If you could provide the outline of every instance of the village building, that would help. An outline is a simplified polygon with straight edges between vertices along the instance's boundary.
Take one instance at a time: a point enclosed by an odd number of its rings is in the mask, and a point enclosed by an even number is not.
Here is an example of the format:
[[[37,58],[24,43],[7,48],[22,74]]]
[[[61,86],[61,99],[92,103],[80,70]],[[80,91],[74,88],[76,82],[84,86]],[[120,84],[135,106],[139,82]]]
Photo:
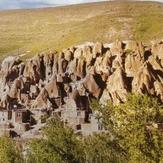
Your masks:
[[[29,114],[28,110],[24,109],[15,109],[17,110],[12,110],[12,122],[13,124],[20,123],[28,123],[30,118],[30,112]]]
[[[10,119],[11,121],[12,114],[13,113],[9,110],[2,109],[1,111],[0,109],[0,124],[2,124],[7,123]]]

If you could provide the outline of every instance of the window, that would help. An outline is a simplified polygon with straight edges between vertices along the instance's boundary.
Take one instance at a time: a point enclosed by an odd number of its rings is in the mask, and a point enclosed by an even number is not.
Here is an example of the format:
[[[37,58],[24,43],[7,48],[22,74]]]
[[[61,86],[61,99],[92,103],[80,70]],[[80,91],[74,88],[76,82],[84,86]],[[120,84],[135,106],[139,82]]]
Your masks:
[[[81,112],[79,110],[77,113],[77,116],[80,116],[81,114]]]
[[[20,117],[21,117],[21,113],[17,113],[17,116]]]

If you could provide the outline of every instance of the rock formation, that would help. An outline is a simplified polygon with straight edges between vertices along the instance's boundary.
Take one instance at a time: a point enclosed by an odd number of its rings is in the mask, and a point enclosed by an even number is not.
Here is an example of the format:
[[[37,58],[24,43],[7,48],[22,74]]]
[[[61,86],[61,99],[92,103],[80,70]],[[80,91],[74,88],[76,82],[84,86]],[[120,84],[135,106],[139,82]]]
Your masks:
[[[94,43],[89,43],[67,49],[60,53],[41,54],[30,59],[25,64],[17,57],[10,56],[5,59],[4,60],[1,65],[0,77],[1,85],[0,92],[1,100],[5,94],[20,101],[20,95],[24,89],[27,94],[30,94],[30,87],[37,84],[40,89],[40,94],[44,88],[47,91],[50,98],[56,98],[60,96],[60,92],[64,93],[64,85],[73,85],[70,91],[73,91],[80,81],[81,84],[80,91],[86,91],[90,95],[95,98],[102,100],[101,98],[105,98],[106,100],[110,100],[115,103],[124,102],[128,92],[137,93],[144,93],[155,96],[162,100],[163,68],[163,42],[152,44],[151,48],[146,47],[141,43],[133,41],[129,41],[123,42],[117,41],[111,44]],[[25,87],[29,83],[29,88]],[[67,92],[68,95],[71,92]],[[108,94],[107,96],[103,94]]]
[[[41,54],[30,59],[25,64],[17,57],[9,56],[1,63],[0,78],[0,107],[7,110],[11,110],[20,106],[29,110],[43,110],[45,109],[55,111],[56,108],[72,107],[67,105],[68,100],[73,102],[70,104],[78,110],[85,110],[88,114],[92,112],[89,107],[89,101],[93,98],[97,99],[104,104],[109,100],[116,104],[120,103],[125,101],[128,93],[134,93],[147,94],[156,97],[163,102],[163,42],[155,43],[148,47],[139,42],[131,41],[120,42],[119,40],[111,44],[93,43],[89,43],[69,48],[60,53],[55,52],[47,54]]]

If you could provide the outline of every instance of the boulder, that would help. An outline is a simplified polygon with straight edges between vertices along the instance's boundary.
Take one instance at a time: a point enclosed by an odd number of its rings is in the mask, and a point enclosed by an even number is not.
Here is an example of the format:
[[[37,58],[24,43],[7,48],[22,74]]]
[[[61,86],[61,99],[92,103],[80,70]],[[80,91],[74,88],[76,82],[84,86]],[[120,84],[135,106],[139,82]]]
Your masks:
[[[95,80],[95,76],[91,74],[87,74],[87,75],[83,84],[86,89],[87,90],[88,90],[91,95],[92,93],[92,96],[96,97],[98,99],[100,97],[102,89],[100,87]]]
[[[59,97],[59,89],[58,88],[56,76],[52,76],[54,77],[50,80],[50,82],[46,84],[45,88],[47,91],[50,98],[54,98]]]
[[[122,54],[123,52],[123,44],[124,46],[123,42],[116,40],[118,41],[116,41],[113,43],[112,44],[110,48],[110,49],[112,56],[116,56]]]
[[[88,46],[84,46],[83,49],[83,56],[85,59],[87,67],[88,66],[90,66],[93,59],[92,47]]]
[[[50,103],[49,99],[49,95],[47,90],[44,88],[43,88],[36,99],[35,100],[32,105],[31,109],[37,109],[42,110],[43,109],[47,109],[51,103]]]
[[[151,51],[152,53],[155,57],[156,58],[160,61],[159,62],[163,68],[163,42],[158,42],[160,43],[153,44],[152,47]]]
[[[93,58],[95,58],[101,55],[102,55],[103,48],[103,44],[99,42],[98,42],[94,44],[93,49]]]
[[[40,63],[40,56],[36,56],[31,59],[27,61],[24,71],[23,75],[27,78],[29,78],[30,81],[34,84],[38,83],[41,78]]]
[[[77,59],[73,59],[75,60],[70,61],[67,66],[66,72],[70,75],[75,73],[77,64]]]
[[[54,55],[56,54],[52,53],[51,53],[44,55],[44,62],[42,66],[41,64],[42,69],[42,73],[45,73],[46,80],[49,80],[53,74],[53,69],[54,59]]]
[[[154,92],[154,84],[153,86],[155,79],[156,81],[155,74],[153,74],[152,68],[149,63],[145,63],[142,67],[140,67],[139,71],[136,73],[133,79],[132,86],[132,91],[133,93],[136,92],[144,94],[145,93],[149,94],[153,94]]]
[[[68,61],[63,58],[59,58],[61,59],[58,59],[58,73],[61,74],[65,73],[66,72],[67,64],[68,66]]]
[[[77,59],[81,57],[83,53],[82,48],[78,47],[75,51],[74,54],[74,58]]]
[[[125,46],[125,51],[129,53],[129,52],[133,52],[136,53],[142,57],[144,57],[144,55],[145,49],[143,44],[141,43],[143,42],[130,41],[132,40],[128,41],[127,42]]]
[[[128,53],[127,55],[126,53],[125,64],[125,69],[127,76],[131,76],[130,77],[134,76],[134,74],[135,74],[139,71],[140,67],[142,67],[144,63],[142,59],[141,59],[139,55],[137,55],[134,53]]]
[[[65,52],[64,50],[64,54],[65,58],[64,56],[65,60],[67,60],[69,62],[73,59],[73,55],[72,50],[71,52],[68,48]]]
[[[111,100],[113,103],[117,104],[121,102],[124,102],[126,99],[128,91],[127,79],[125,75],[125,73],[123,69],[124,68],[118,67],[112,75],[108,77],[108,79],[106,85],[107,85],[106,88],[105,94],[100,98],[103,98],[103,101],[107,101],[107,94],[108,96],[108,100]]]
[[[10,91],[9,90],[9,95],[11,98],[21,100],[21,91],[24,87],[24,83],[22,79],[23,78],[17,78],[12,85]]]
[[[86,63],[84,58],[80,58],[82,59],[78,59],[77,62],[76,72],[75,73],[77,77],[81,78],[81,79],[85,77],[86,73]]]
[[[3,60],[1,66],[1,71],[7,72],[7,71],[11,70],[13,66],[18,65],[22,62],[19,57],[11,56],[9,56]]]

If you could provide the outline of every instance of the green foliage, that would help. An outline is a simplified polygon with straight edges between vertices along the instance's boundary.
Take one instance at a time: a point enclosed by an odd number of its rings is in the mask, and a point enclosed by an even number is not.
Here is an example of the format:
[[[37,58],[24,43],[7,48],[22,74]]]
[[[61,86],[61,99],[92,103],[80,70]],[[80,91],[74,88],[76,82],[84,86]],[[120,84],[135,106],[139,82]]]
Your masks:
[[[109,106],[102,107],[95,104],[97,109],[102,112],[103,116],[103,122],[105,126],[112,134],[118,140],[119,144],[121,144],[123,149],[128,153],[128,158],[129,162],[134,163],[140,162],[144,163],[149,162],[154,163],[163,161],[163,132],[159,128],[159,124],[163,123],[163,106],[155,99],[149,97],[145,95],[144,96],[138,95],[130,95],[125,103],[114,107],[111,103]]]
[[[42,116],[41,117],[41,123],[45,123],[48,119],[49,117],[49,115],[44,115]]]
[[[78,136],[73,133],[72,129],[69,128],[64,126],[63,125],[59,120],[55,119],[51,119],[48,124],[46,128],[44,130],[45,135],[45,139],[43,140],[34,140],[30,143],[29,147],[28,162],[31,163],[35,162],[38,163],[73,163],[97,163],[101,162],[105,163],[112,162],[121,162],[121,161],[126,159],[125,152],[120,146],[116,140],[112,140],[111,136],[108,134],[103,134],[95,135],[84,138],[82,138]]]
[[[142,13],[140,17],[138,19],[137,17],[136,23],[134,27],[135,32],[134,30],[135,37],[137,40],[141,40],[142,42],[142,40],[147,41],[157,39],[160,35],[160,31],[162,31],[163,21],[162,16],[158,15],[158,13],[156,12],[149,12],[147,13]]]
[[[8,137],[0,137],[0,163],[22,163],[23,160],[22,159],[21,154],[20,154],[15,142],[12,139]]]
[[[60,163],[65,162],[70,163],[68,162],[74,163],[83,162],[82,157],[83,157],[82,144],[78,139],[76,135],[73,132],[73,130],[67,127],[64,127],[62,123],[57,119],[51,119],[44,130],[45,138],[44,140],[33,140],[30,144],[29,157],[28,162],[33,163],[33,162],[40,163]]]
[[[86,138],[85,139],[84,143],[85,147],[84,149],[85,153],[85,162],[90,163],[112,163],[116,162],[117,163],[126,162],[126,153],[117,141],[118,140],[113,139],[111,135],[108,133],[104,133],[102,134],[101,134],[90,136]]]

